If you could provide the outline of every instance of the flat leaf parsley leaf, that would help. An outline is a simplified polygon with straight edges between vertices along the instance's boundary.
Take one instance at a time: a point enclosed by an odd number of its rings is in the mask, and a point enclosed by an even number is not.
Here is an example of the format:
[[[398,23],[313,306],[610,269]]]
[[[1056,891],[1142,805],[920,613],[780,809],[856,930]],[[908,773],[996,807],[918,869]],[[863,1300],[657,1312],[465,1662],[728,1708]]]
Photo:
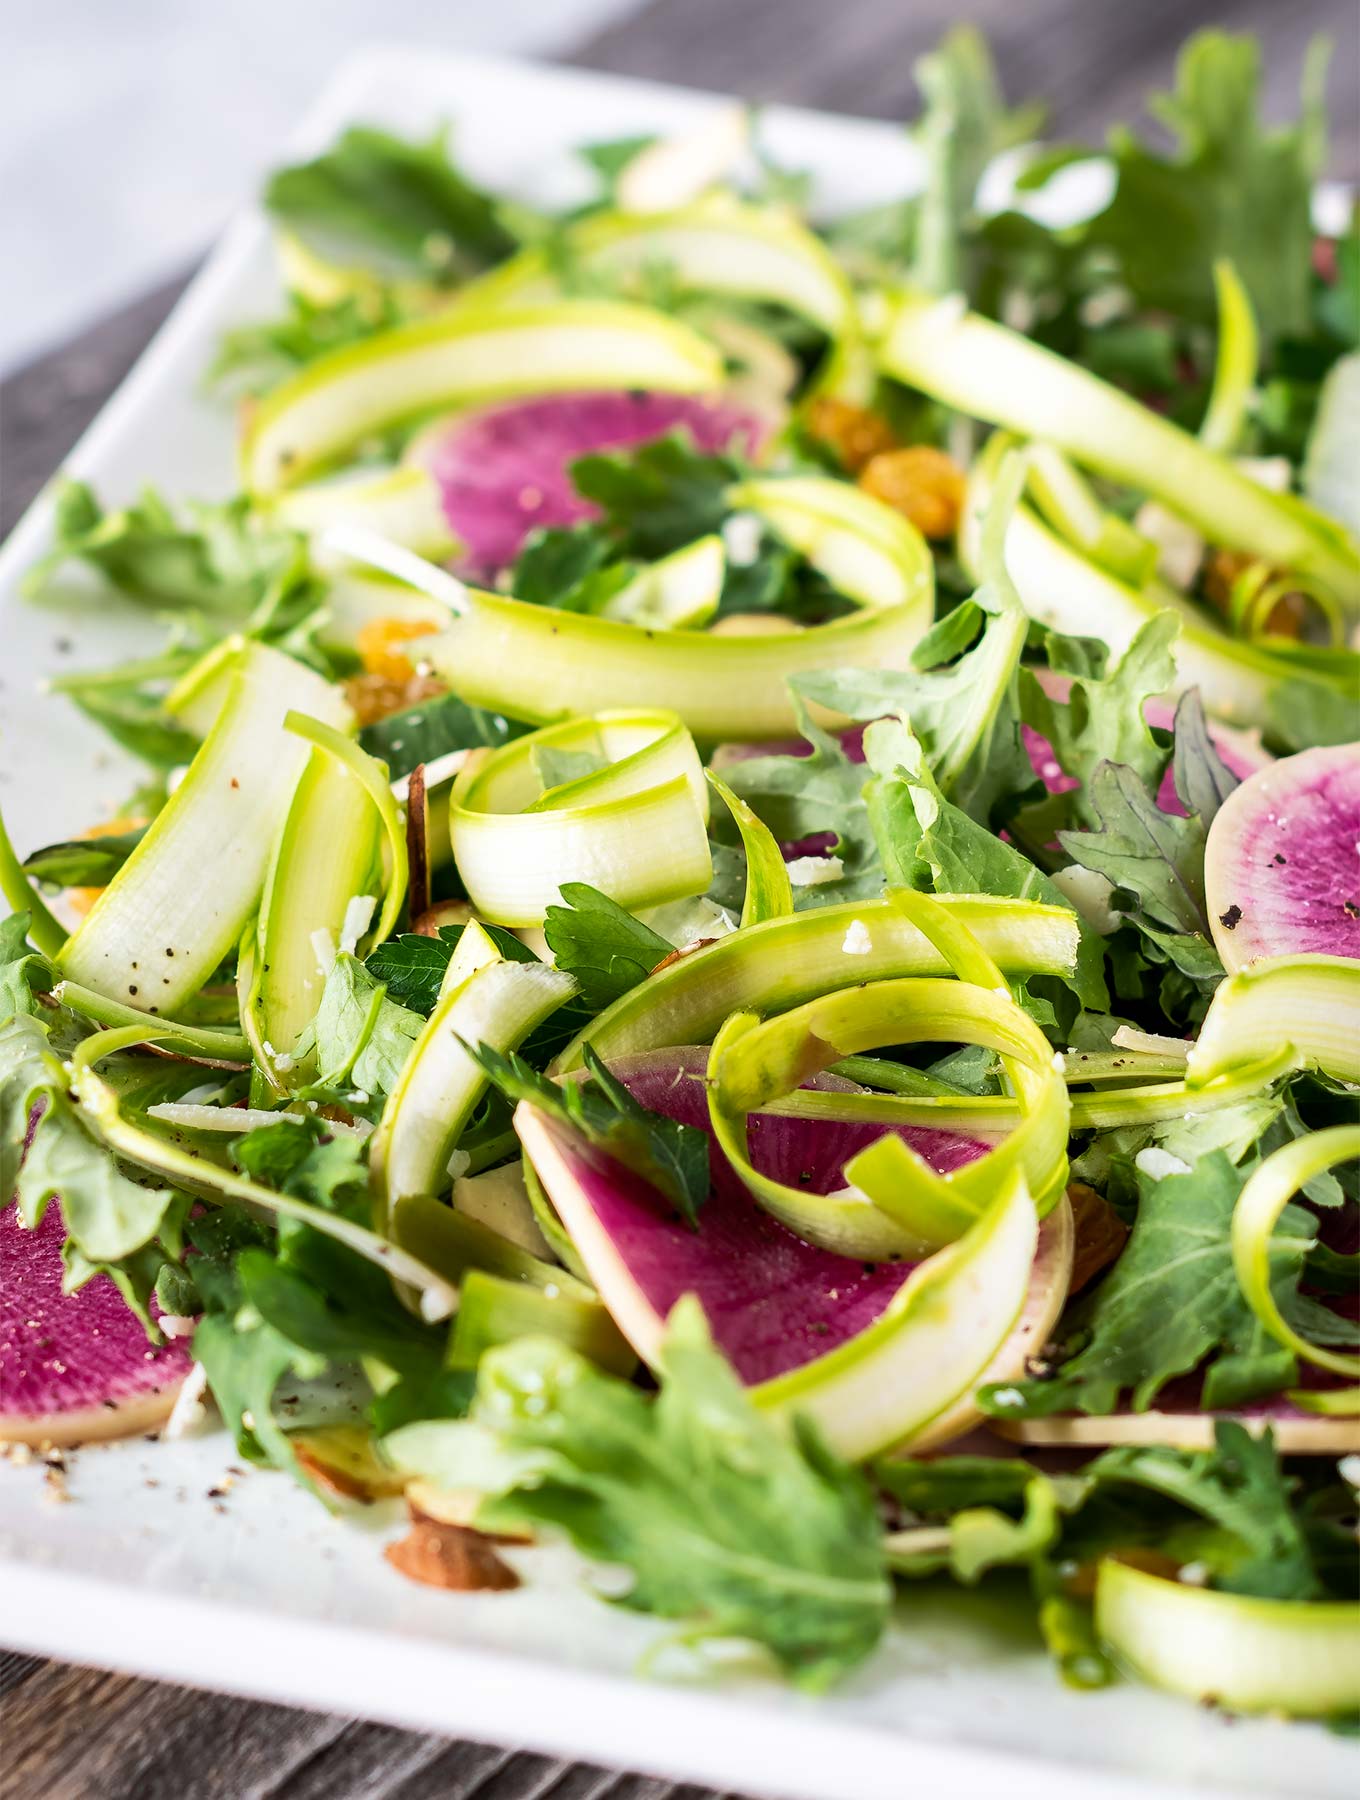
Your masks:
[[[673,953],[670,942],[608,897],[584,882],[567,882],[559,890],[564,904],[548,906],[543,931],[557,967],[574,975],[579,982],[583,1004],[593,1012],[601,1010],[645,979],[659,963]]]

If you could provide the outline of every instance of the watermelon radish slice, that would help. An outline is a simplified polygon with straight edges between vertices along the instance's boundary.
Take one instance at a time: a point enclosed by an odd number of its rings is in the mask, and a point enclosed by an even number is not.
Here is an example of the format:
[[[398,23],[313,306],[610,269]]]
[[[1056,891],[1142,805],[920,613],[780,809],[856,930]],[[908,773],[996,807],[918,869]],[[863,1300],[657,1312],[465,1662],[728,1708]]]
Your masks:
[[[1259,958],[1301,954],[1323,954],[1360,959],[1360,743],[1304,751],[1257,771],[1229,796],[1211,824],[1206,847],[1206,897],[1214,943],[1231,974]]]
[[[58,1202],[52,1201],[36,1229],[25,1229],[12,1202],[0,1217],[0,1441],[61,1446],[152,1431],[167,1418],[193,1361],[187,1348],[179,1340],[153,1346],[109,1276],[97,1275],[74,1294],[62,1293],[64,1226]]]
[[[837,1400],[834,1384],[853,1374],[854,1344],[885,1321],[919,1264],[864,1264],[809,1246],[758,1207],[715,1145],[710,1152],[712,1187],[696,1233],[667,1209],[645,1181],[606,1158],[575,1133],[524,1105],[515,1118],[528,1157],[616,1322],[644,1359],[655,1359],[670,1310],[683,1293],[695,1293],[703,1306],[716,1342],[763,1405],[813,1414],[842,1454],[861,1456],[887,1449],[906,1433]],[[970,1395],[992,1368],[1009,1367],[1005,1343],[1019,1336],[1019,1359],[1050,1330],[1066,1292],[1071,1256],[1070,1213],[1061,1205],[1038,1231],[1030,1201],[1024,1195],[998,1238],[990,1283],[984,1268],[961,1286],[966,1296],[970,1367],[911,1437],[934,1443],[967,1430],[977,1419]],[[776,1115],[752,1116],[752,1159],[775,1177],[827,1192],[841,1183],[843,1163],[882,1132],[881,1126],[813,1123]],[[614,1071],[644,1105],[707,1130],[703,1048],[661,1051],[615,1063]],[[954,1133],[912,1130],[903,1133],[941,1171],[981,1155],[986,1145]],[[908,1420],[917,1396],[903,1383],[895,1400]],[[922,1379],[947,1378],[941,1369],[921,1369]],[[996,1270],[1006,1271],[996,1302]],[[881,1416],[881,1392],[869,1411]]]
[[[441,489],[446,520],[466,549],[457,571],[470,580],[488,582],[514,559],[529,532],[538,527],[570,525],[594,516],[597,510],[577,493],[568,471],[573,460],[591,453],[640,446],[676,429],[686,430],[699,450],[756,456],[768,433],[768,422],[754,412],[719,397],[631,390],[554,394],[462,413],[433,424],[412,443],[407,456],[428,468]]]

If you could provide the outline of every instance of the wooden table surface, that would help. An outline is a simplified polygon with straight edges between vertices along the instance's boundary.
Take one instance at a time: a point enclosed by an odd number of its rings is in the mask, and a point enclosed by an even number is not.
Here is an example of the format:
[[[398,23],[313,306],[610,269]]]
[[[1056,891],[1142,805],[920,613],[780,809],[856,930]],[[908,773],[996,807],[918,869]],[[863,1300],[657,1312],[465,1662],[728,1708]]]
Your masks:
[[[1110,121],[1134,117],[1147,90],[1167,85],[1177,43],[1202,24],[1255,32],[1263,43],[1267,111],[1286,117],[1294,103],[1302,44],[1318,30],[1335,41],[1331,97],[1334,176],[1360,179],[1360,11],[1351,0],[1251,0],[1206,5],[1202,0],[974,0],[962,9],[946,0],[651,0],[640,12],[582,44],[567,60],[588,67],[893,119],[914,114],[912,60],[963,13],[988,30],[1011,98],[1045,97],[1056,137],[1096,139]],[[347,1719],[215,1695],[0,1652],[0,1793],[69,1800],[446,1800],[717,1800],[695,1788]],[[0,394],[0,535],[5,534],[134,361],[173,303],[188,275],[168,283],[6,381]]]

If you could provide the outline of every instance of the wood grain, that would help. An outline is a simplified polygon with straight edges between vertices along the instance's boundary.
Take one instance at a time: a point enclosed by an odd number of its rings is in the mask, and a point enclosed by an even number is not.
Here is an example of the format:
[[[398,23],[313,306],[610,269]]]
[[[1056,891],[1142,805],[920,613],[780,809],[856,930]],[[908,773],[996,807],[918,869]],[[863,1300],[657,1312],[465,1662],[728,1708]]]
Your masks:
[[[7,1693],[0,1685],[0,1794],[58,1800],[326,1800],[360,1795],[369,1800],[724,1800],[690,1786],[369,1723],[27,1658],[12,1658],[24,1667]]]
[[[695,1788],[372,1724],[54,1664],[0,1650],[0,1794],[55,1800],[485,1800],[721,1800]],[[1256,32],[1263,41],[1267,110],[1278,118],[1292,110],[1303,43],[1317,30],[1333,36],[1333,174],[1360,179],[1360,9],[1350,0],[1245,0],[1215,5],[1196,0],[973,0],[965,11],[990,34],[1009,95],[1045,97],[1055,137],[1098,139],[1111,120],[1135,117],[1148,90],[1168,84],[1177,43],[1202,24]],[[891,119],[906,119],[916,111],[911,64],[960,14],[951,0],[656,0],[580,48],[569,60],[584,66]],[[121,379],[170,309],[187,276],[159,288],[0,385],[0,538],[8,530]]]

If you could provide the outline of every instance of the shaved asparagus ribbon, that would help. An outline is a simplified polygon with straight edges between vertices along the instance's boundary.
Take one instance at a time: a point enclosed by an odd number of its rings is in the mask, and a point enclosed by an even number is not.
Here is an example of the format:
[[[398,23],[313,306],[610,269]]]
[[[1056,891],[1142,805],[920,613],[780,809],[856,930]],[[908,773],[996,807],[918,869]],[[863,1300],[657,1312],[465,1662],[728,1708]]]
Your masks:
[[[531,733],[466,764],[454,784],[449,807],[452,844],[461,879],[478,914],[492,922],[512,927],[539,927],[565,882],[586,881],[625,907],[638,908],[704,893],[712,881],[712,860],[707,836],[708,790],[693,738],[673,713],[615,711],[572,720]],[[539,776],[540,758],[585,758],[605,765],[556,783]]]
[[[782,207],[760,207],[716,192],[663,211],[600,212],[569,229],[564,242],[570,266],[619,280],[657,268],[682,289],[745,301],[770,301],[811,321],[832,342],[809,392],[840,394],[865,406],[872,400],[874,369],[847,276],[817,237]],[[467,288],[465,296],[476,304],[523,303],[558,293],[558,282],[544,250],[526,250]],[[641,155],[667,155],[668,145],[643,150]],[[731,341],[715,325],[711,335],[726,344]],[[618,190],[621,202],[629,182],[625,175]]]
[[[97,1033],[78,1045],[71,1058],[72,1088],[84,1116],[113,1154],[164,1177],[193,1194],[212,1200],[228,1198],[297,1220],[338,1241],[419,1293],[421,1314],[431,1322],[448,1317],[457,1309],[458,1294],[452,1282],[408,1252],[338,1213],[280,1193],[184,1150],[133,1124],[121,1112],[116,1092],[99,1074],[94,1064],[116,1052],[176,1038],[175,1030],[146,1023]]]
[[[268,507],[269,515],[313,538],[320,538],[332,525],[348,523],[368,528],[436,562],[454,559],[464,549],[446,522],[439,486],[428,470],[412,463],[376,471],[349,472],[287,491]]]
[[[1344,1417],[1350,1421],[1360,1414],[1360,1385],[1347,1388],[1330,1390],[1314,1390],[1296,1389],[1287,1391],[1286,1397],[1301,1410],[1324,1417]]]
[[[726,551],[720,534],[712,533],[672,552],[643,569],[602,607],[600,616],[656,629],[698,629],[708,624],[717,611],[726,574]]]
[[[738,827],[746,859],[746,885],[740,924],[744,928],[794,914],[792,888],[783,856],[773,835],[752,809],[710,769],[705,772],[709,782],[724,802]]]
[[[1195,1699],[1246,1712],[1276,1712],[1317,1717],[1353,1711],[1360,1703],[1360,1610],[1351,1602],[1284,1601],[1207,1590],[1152,1574],[1106,1557],[1098,1567],[1095,1602],[1096,1632],[1121,1661],[1152,1684]]]
[[[706,741],[769,739],[796,734],[799,722],[785,683],[793,675],[838,667],[900,667],[932,621],[933,564],[929,548],[915,528],[889,508],[833,479],[801,477],[764,478],[735,486],[728,498],[758,515],[861,608],[857,613],[805,629],[790,625],[761,636],[724,636],[696,630],[649,627],[624,620],[565,612],[466,587],[447,572],[360,526],[336,526],[322,539],[326,551],[381,570],[449,610],[448,629],[421,641],[421,655],[464,701],[538,725],[608,710],[626,693],[638,708],[674,711],[695,736]]]
[[[1032,451],[1028,484],[1041,508],[1022,500],[1011,517],[1005,539],[1005,563],[1025,611],[1040,623],[1071,636],[1098,636],[1117,658],[1123,654],[1142,625],[1165,609],[1176,611],[1182,623],[1174,648],[1178,691],[1197,686],[1211,715],[1248,727],[1269,716],[1272,696],[1282,680],[1301,679],[1342,694],[1351,692],[1360,663],[1352,651],[1300,646],[1275,639],[1266,644],[1231,637],[1206,611],[1167,583],[1153,576],[1140,585],[1101,562],[1103,514],[1081,475],[1049,444]],[[999,466],[1016,441],[1006,433],[996,433],[972,465],[959,543],[964,562],[977,573],[981,521],[986,516]]]
[[[460,1287],[460,1305],[449,1352],[450,1362],[459,1367],[474,1369],[486,1350],[528,1336],[554,1338],[608,1371],[631,1378],[639,1361],[601,1301],[591,1293],[576,1293],[574,1280],[562,1270],[553,1271],[558,1278],[547,1287],[504,1277],[473,1266],[467,1270]]]
[[[3,817],[0,813],[0,892],[13,910],[29,914],[28,937],[45,957],[54,958],[59,955],[69,935],[38,894],[12,845]]]
[[[150,1013],[172,1013],[194,997],[237,941],[258,906],[273,841],[308,759],[307,748],[283,723],[304,708],[318,731],[349,722],[349,712],[339,691],[306,666],[267,645],[231,638],[188,673],[177,692],[206,734],[183,779],[60,954],[61,971],[72,980]]]
[[[1023,1341],[1037,1341],[1050,1328],[1067,1287],[1071,1265],[1071,1221],[1065,1198],[1042,1229],[1020,1172],[1014,1172],[963,1236],[909,1273],[876,1321],[839,1347],[749,1389],[754,1404],[783,1421],[811,1419],[836,1453],[855,1461],[911,1442],[939,1443],[967,1429],[977,1416],[971,1397],[981,1382],[998,1373],[1018,1327]],[[527,1161],[571,1236],[574,1254],[637,1351],[654,1368],[664,1360],[664,1318],[638,1286],[625,1249],[605,1229],[579,1173],[589,1154],[572,1129],[523,1101],[514,1116]]]
[[[349,755],[337,756],[331,746],[314,740],[314,746],[273,846],[256,922],[245,934],[237,968],[241,1024],[250,1039],[259,1076],[279,1094],[316,1078],[315,1051],[294,1055],[298,1042],[320,1005],[326,972],[317,956],[316,933],[328,933],[332,942],[340,942],[349,907],[360,896],[373,896],[381,879],[381,812],[373,802],[372,790],[352,765]],[[289,715],[284,724],[292,731],[297,715]],[[364,754],[342,739],[358,758]]]
[[[1013,1169],[963,1235],[913,1270],[877,1321],[835,1350],[754,1388],[752,1397],[762,1410],[788,1420],[798,1416],[813,1419],[836,1452],[852,1460],[909,1447],[967,1404],[1022,1315],[1041,1241],[1039,1220],[1021,1173]],[[1071,1263],[1054,1275],[1065,1292]]]
[[[1316,954],[1261,959],[1231,975],[1217,987],[1187,1064],[1187,1080],[1191,1087],[1202,1087],[1225,1072],[1278,1053],[1282,1045],[1292,1046],[1300,1067],[1313,1068],[1342,1081],[1360,1081],[1360,961]]]
[[[1199,1086],[1171,1079],[1096,1094],[1070,1094],[1070,1131],[1105,1130],[1182,1118],[1242,1104],[1298,1068],[1298,1058],[1288,1047],[1261,1061],[1234,1068]],[[918,1092],[852,1092],[800,1090],[768,1103],[764,1110],[784,1116],[827,1121],[867,1123],[990,1134],[1017,1126],[1024,1116],[1018,1100],[1010,1095],[959,1096]],[[855,1065],[877,1061],[851,1057],[834,1066],[834,1072],[877,1085],[881,1076]],[[1063,1069],[1065,1083],[1102,1079],[1101,1075]]]
[[[714,193],[660,212],[619,211],[598,213],[568,229],[562,244],[569,267],[588,270],[598,278],[624,280],[660,269],[671,283],[691,292],[772,303],[808,320],[828,337],[831,346],[811,385],[814,393],[836,393],[865,404],[871,398],[874,375],[851,284],[821,241],[784,207],[752,205],[726,193]],[[532,247],[467,286],[462,302],[481,308],[548,300],[561,290],[554,262],[544,250]]]
[[[652,388],[689,394],[717,389],[723,382],[723,363],[717,349],[689,327],[650,308],[589,300],[559,300],[552,304],[511,311],[463,304],[323,355],[269,393],[251,413],[241,451],[245,485],[253,494],[271,496],[331,463],[368,436],[435,411],[523,395],[597,388]]]
[[[224,1062],[250,1063],[251,1046],[245,1033],[225,1028],[193,1025],[167,1019],[157,1019],[158,1041],[175,1054]],[[70,981],[62,981],[53,989],[53,996],[61,1005],[104,1028],[139,1026],[145,1028],[147,1018],[136,1009]]]
[[[818,999],[763,1024],[750,1012],[732,1015],[716,1038],[708,1069],[710,1118],[719,1144],[757,1202],[805,1240],[835,1253],[876,1260],[926,1254],[958,1239],[982,1214],[1003,1181],[1019,1170],[1042,1215],[1052,1208],[1066,1187],[1070,1111],[1066,1087],[1048,1041],[1012,998],[994,961],[966,929],[930,896],[903,892],[890,899],[947,960],[957,979],[914,978],[877,982]],[[995,1149],[945,1176],[937,1173],[895,1133],[886,1133],[846,1164],[847,1189],[828,1195],[814,1194],[763,1175],[750,1162],[745,1119],[844,1057],[890,1042],[973,1041],[997,1050],[1017,1096],[1020,1122]]]
[[[1265,1332],[1301,1358],[1342,1377],[1360,1378],[1360,1355],[1344,1354],[1311,1343],[1284,1319],[1272,1290],[1270,1262],[1271,1234],[1286,1205],[1307,1182],[1339,1162],[1360,1156],[1360,1126],[1344,1126],[1313,1132],[1281,1147],[1263,1160],[1243,1186],[1234,1211],[1231,1230],[1233,1263],[1239,1286]]]
[[[1312,576],[1330,589],[1351,620],[1360,614],[1360,549],[1342,526],[1290,495],[1274,494],[1215,451],[1096,376],[1001,325],[966,311],[957,298],[901,293],[878,349],[886,373],[969,415],[1051,443],[1094,470],[1144,491],[1198,527],[1211,542],[1250,552],[1271,566]]]
[[[1200,442],[1213,451],[1229,455],[1240,443],[1259,360],[1259,336],[1250,297],[1230,259],[1217,259],[1213,271],[1218,312],[1218,344],[1212,387],[1206,413],[1198,434]]]
[[[450,960],[436,1004],[388,1099],[371,1147],[370,1167],[396,1236],[396,1207],[408,1197],[439,1194],[451,1183],[450,1156],[486,1087],[486,1077],[464,1046],[486,1044],[504,1052],[516,1049],[526,1035],[577,992],[574,977],[542,963],[508,962],[484,928],[474,921],[463,930]]]
[[[404,821],[388,779],[386,766],[362,750],[355,742],[320,721],[298,712],[289,712],[284,721],[285,729],[323,750],[355,778],[374,803],[387,843],[390,867],[382,908],[371,942],[382,943],[393,931],[406,893],[409,874],[408,852]]]
[[[948,973],[949,961],[891,896],[876,900],[823,907],[737,932],[669,963],[606,1009],[555,1059],[550,1072],[560,1074],[581,1066],[587,1042],[606,1060],[666,1046],[709,1043],[730,1013],[747,1009],[762,1014],[779,1013],[837,991],[885,979]],[[1002,971],[1018,975],[1072,973],[1078,946],[1076,915],[1063,907],[983,896],[942,898],[936,905],[966,927]]]
[[[748,479],[727,489],[727,500],[735,509],[755,513],[818,570],[832,586],[864,608],[921,606],[929,585],[925,571],[931,556],[919,531],[901,513],[845,482],[816,476],[784,475]]]
[[[717,194],[662,213],[600,212],[568,229],[560,246],[570,267],[618,279],[660,268],[681,288],[775,303],[809,320],[834,341],[856,330],[855,296],[843,270],[817,237],[785,209],[755,205]],[[469,285],[459,303],[482,308],[541,303],[559,294],[562,257],[531,247]]]

